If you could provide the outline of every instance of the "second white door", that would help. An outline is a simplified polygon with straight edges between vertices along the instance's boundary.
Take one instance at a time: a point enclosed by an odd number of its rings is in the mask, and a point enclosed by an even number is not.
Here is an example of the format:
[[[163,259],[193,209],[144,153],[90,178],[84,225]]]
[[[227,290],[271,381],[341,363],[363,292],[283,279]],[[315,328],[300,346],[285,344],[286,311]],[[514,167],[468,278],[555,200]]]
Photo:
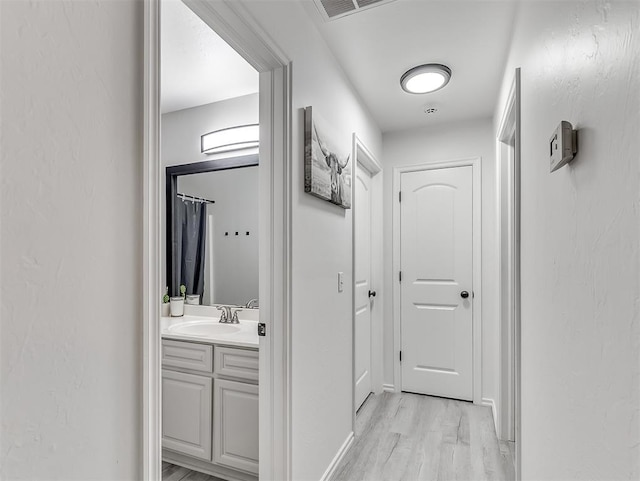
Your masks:
[[[369,294],[372,290],[371,283],[371,175],[358,163],[356,172],[355,187],[355,271],[355,393],[355,411],[360,407],[372,390],[371,361],[371,310],[373,299]]]
[[[463,166],[401,173],[401,240],[400,244],[401,268],[401,356],[402,390],[464,400],[473,400],[472,310],[473,306],[473,229],[473,166]]]

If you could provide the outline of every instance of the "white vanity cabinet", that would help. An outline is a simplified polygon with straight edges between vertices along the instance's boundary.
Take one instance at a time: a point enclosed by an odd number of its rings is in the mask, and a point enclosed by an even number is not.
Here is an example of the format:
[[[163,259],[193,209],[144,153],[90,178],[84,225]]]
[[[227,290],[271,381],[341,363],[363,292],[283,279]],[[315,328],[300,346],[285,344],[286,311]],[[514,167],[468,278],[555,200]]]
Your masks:
[[[258,472],[258,350],[212,344],[163,339],[162,350],[162,432],[163,456],[166,460],[227,479],[254,479]]]

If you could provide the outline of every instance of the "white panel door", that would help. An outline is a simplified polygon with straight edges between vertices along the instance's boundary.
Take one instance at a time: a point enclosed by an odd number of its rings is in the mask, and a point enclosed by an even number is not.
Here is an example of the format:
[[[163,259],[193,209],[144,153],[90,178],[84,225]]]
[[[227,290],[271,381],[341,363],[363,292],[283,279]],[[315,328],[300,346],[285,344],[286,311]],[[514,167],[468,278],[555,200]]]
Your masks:
[[[356,172],[355,187],[355,259],[355,362],[355,411],[360,407],[372,390],[371,367],[371,310],[373,298],[368,295],[371,288],[371,175],[358,163]]]
[[[464,400],[473,400],[472,314],[473,303],[472,234],[473,197],[472,192],[472,165],[401,173],[401,180],[401,300],[402,390]]]

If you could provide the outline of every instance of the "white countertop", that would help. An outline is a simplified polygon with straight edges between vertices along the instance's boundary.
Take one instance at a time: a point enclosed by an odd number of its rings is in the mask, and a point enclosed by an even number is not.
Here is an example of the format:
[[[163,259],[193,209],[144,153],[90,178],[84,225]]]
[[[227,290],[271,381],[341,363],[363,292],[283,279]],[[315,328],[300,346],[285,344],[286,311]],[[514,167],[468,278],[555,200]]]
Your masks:
[[[200,326],[205,326],[209,324],[219,325],[217,318],[190,315],[186,315],[181,317],[161,317],[161,338],[208,343],[251,348],[258,348],[259,344],[257,329],[257,321],[245,320],[240,320],[240,324],[221,324],[221,326],[234,326],[238,328],[237,332],[229,332],[199,334],[176,332],[175,329],[179,330],[181,325]]]

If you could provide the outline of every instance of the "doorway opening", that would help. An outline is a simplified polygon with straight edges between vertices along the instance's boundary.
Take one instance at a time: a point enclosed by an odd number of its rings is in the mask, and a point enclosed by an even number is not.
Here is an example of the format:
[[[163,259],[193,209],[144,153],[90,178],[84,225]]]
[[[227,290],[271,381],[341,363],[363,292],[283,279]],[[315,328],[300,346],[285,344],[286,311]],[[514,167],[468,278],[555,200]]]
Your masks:
[[[259,266],[260,222],[258,129],[259,125],[259,73],[181,0],[162,0],[161,5],[161,139],[160,160],[165,172],[164,279],[170,302],[162,305],[165,311],[161,320],[161,409],[162,480],[175,476],[177,467],[189,469],[185,476],[201,473],[218,478],[235,477],[244,481],[256,480],[259,473],[259,344],[257,325],[259,318]],[[178,313],[173,312],[174,303],[179,305]]]
[[[496,422],[499,438],[508,443],[514,454],[515,480],[521,480],[520,406],[521,385],[520,374],[520,88],[520,68],[515,70],[513,81],[498,130],[497,146],[498,162],[499,210],[498,237],[500,248],[499,270],[500,342],[500,415]]]
[[[158,2],[145,2],[145,58],[144,281],[145,285],[143,389],[144,395],[143,480],[161,480],[163,449],[174,452],[188,446],[192,453],[181,452],[178,461],[202,472],[240,479],[288,479],[290,475],[290,414],[287,409],[290,397],[290,358],[288,354],[290,277],[290,175],[291,155],[289,146],[291,87],[289,62],[272,42],[256,29],[244,10],[220,3],[197,0],[162,0]],[[166,191],[164,160],[167,154],[178,152],[170,176],[173,190],[202,187],[200,182],[178,182],[198,174],[174,171],[181,168],[189,170],[197,163],[213,166],[208,172],[240,172],[246,167],[228,152],[211,157],[205,155],[201,135],[226,128],[196,126],[202,119],[192,111],[210,110],[193,106],[179,107],[176,118],[176,137],[195,138],[181,154],[166,142],[169,138],[164,129],[170,122],[162,122],[161,84],[166,81],[160,68],[164,45],[163,30],[171,28],[161,21],[167,7],[179,9],[194,22],[201,22],[231,48],[233,54],[254,69],[256,92],[239,96],[252,106],[259,129],[260,147],[253,152],[243,151],[244,157],[257,158],[258,219],[251,228],[236,226],[218,232],[213,228],[222,222],[222,213],[213,213],[213,223],[205,223],[204,237],[216,235],[213,245],[229,240],[244,241],[258,234],[257,252],[258,294],[251,293],[242,309],[255,314],[255,332],[262,331],[257,350],[246,346],[221,346],[193,339],[169,340],[180,344],[162,347],[161,300],[168,286],[162,240],[166,237],[165,207],[179,202],[214,205],[221,188],[211,195],[200,192],[170,192],[171,200],[165,203]],[[162,366],[172,364],[180,374],[171,376],[165,405],[204,406],[210,400],[228,409],[204,409],[187,422],[172,422],[163,411]],[[191,292],[191,301],[207,299],[214,304],[231,304],[227,320],[244,319],[235,306],[246,301],[216,299],[216,295],[225,292],[222,284],[207,293]],[[203,427],[208,416],[235,422],[250,422],[251,429],[232,429],[229,433],[209,432]],[[245,124],[237,110],[229,109],[215,118],[236,125]],[[202,275],[212,284],[215,277],[210,266],[219,267],[224,257],[216,256],[208,260],[209,270]],[[226,326],[216,321],[226,309],[214,311],[216,322],[208,323],[218,330],[238,329],[230,321]],[[172,438],[184,437],[184,443],[163,443],[163,418]],[[254,432],[258,437],[247,443],[230,432]],[[251,410],[251,415],[238,416],[239,408]],[[260,310],[249,310],[257,297]],[[174,12],[165,19],[171,23],[179,15]],[[188,129],[181,121],[193,117]],[[231,218],[247,222],[246,216],[238,215]],[[184,309],[214,309],[195,305]],[[208,102],[220,104],[229,99]],[[184,299],[187,293],[178,288]]]

